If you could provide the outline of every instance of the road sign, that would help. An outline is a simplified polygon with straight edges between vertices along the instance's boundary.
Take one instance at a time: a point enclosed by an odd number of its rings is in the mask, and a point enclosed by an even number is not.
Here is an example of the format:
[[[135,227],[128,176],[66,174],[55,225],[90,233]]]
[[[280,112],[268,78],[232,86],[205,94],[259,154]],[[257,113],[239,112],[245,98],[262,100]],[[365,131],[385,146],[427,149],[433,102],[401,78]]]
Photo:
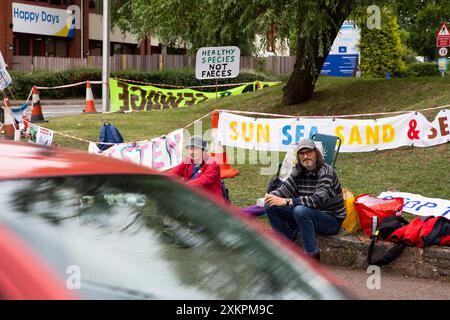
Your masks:
[[[438,61],[439,71],[446,71],[447,69],[447,58],[439,58]]]
[[[436,42],[436,46],[439,47],[449,47],[450,45],[450,32],[447,25],[444,23],[443,22],[437,34]]]
[[[439,55],[442,57],[446,57],[448,52],[447,48],[443,47],[441,48],[439,48]]]
[[[196,69],[195,71],[197,79],[209,79],[230,78],[234,78],[239,75],[240,61],[240,48],[233,46],[228,46],[224,47],[203,47],[198,50],[196,56]]]

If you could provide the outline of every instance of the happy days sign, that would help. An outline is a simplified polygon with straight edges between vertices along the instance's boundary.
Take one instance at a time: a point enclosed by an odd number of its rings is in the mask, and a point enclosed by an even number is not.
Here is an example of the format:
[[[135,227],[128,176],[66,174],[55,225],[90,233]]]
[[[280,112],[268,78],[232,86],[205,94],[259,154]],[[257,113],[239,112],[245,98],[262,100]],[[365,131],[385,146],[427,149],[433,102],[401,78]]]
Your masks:
[[[448,142],[450,137],[449,127],[450,119],[450,110],[444,109],[439,112],[433,122],[429,122],[421,113],[410,112],[406,114],[390,117],[366,120],[331,118],[287,118],[277,119],[248,117],[226,112],[220,112],[217,138],[220,145],[254,150],[286,152],[292,144],[296,144],[303,138],[310,138],[316,133],[338,136],[342,142],[340,152],[361,152],[391,149],[406,146],[426,147]]]

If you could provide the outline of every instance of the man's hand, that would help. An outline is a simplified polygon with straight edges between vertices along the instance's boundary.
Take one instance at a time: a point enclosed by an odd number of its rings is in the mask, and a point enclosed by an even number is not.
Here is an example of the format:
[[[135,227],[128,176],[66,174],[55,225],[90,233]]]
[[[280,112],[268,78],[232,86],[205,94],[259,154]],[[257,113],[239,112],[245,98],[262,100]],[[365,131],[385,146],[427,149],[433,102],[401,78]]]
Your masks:
[[[285,206],[286,204],[286,199],[270,194],[269,194],[265,196],[265,202],[270,206]]]

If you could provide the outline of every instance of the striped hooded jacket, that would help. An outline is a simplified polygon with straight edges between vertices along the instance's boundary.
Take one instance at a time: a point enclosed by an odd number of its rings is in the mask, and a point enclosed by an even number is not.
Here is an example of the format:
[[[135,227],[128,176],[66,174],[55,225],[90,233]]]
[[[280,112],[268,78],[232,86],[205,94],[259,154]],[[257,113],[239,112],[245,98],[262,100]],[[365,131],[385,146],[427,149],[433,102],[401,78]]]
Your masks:
[[[325,162],[318,170],[311,171],[307,171],[304,167],[299,164],[293,168],[291,175],[287,178],[279,188],[271,192],[273,194],[283,198],[293,198],[293,206],[301,205],[321,210],[335,217],[341,222],[346,218],[346,212],[344,204],[342,188],[336,173],[334,169]]]

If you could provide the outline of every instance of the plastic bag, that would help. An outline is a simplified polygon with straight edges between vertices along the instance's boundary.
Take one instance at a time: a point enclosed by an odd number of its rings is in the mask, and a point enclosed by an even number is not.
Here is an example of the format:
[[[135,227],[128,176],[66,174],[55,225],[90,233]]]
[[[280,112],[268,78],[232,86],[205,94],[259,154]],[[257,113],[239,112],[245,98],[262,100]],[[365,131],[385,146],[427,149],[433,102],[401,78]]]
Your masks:
[[[371,237],[371,225],[373,216],[378,216],[378,224],[385,218],[393,215],[400,214],[402,210],[404,202],[404,198],[399,198],[385,199],[379,198],[366,194],[356,196],[354,204],[358,214],[361,228],[367,236]]]
[[[347,233],[351,234],[355,233],[360,230],[360,227],[359,218],[354,204],[355,198],[354,194],[350,191],[344,188],[343,189],[343,193],[344,203],[346,210],[347,214],[345,219],[343,222],[342,226],[345,230]]]

